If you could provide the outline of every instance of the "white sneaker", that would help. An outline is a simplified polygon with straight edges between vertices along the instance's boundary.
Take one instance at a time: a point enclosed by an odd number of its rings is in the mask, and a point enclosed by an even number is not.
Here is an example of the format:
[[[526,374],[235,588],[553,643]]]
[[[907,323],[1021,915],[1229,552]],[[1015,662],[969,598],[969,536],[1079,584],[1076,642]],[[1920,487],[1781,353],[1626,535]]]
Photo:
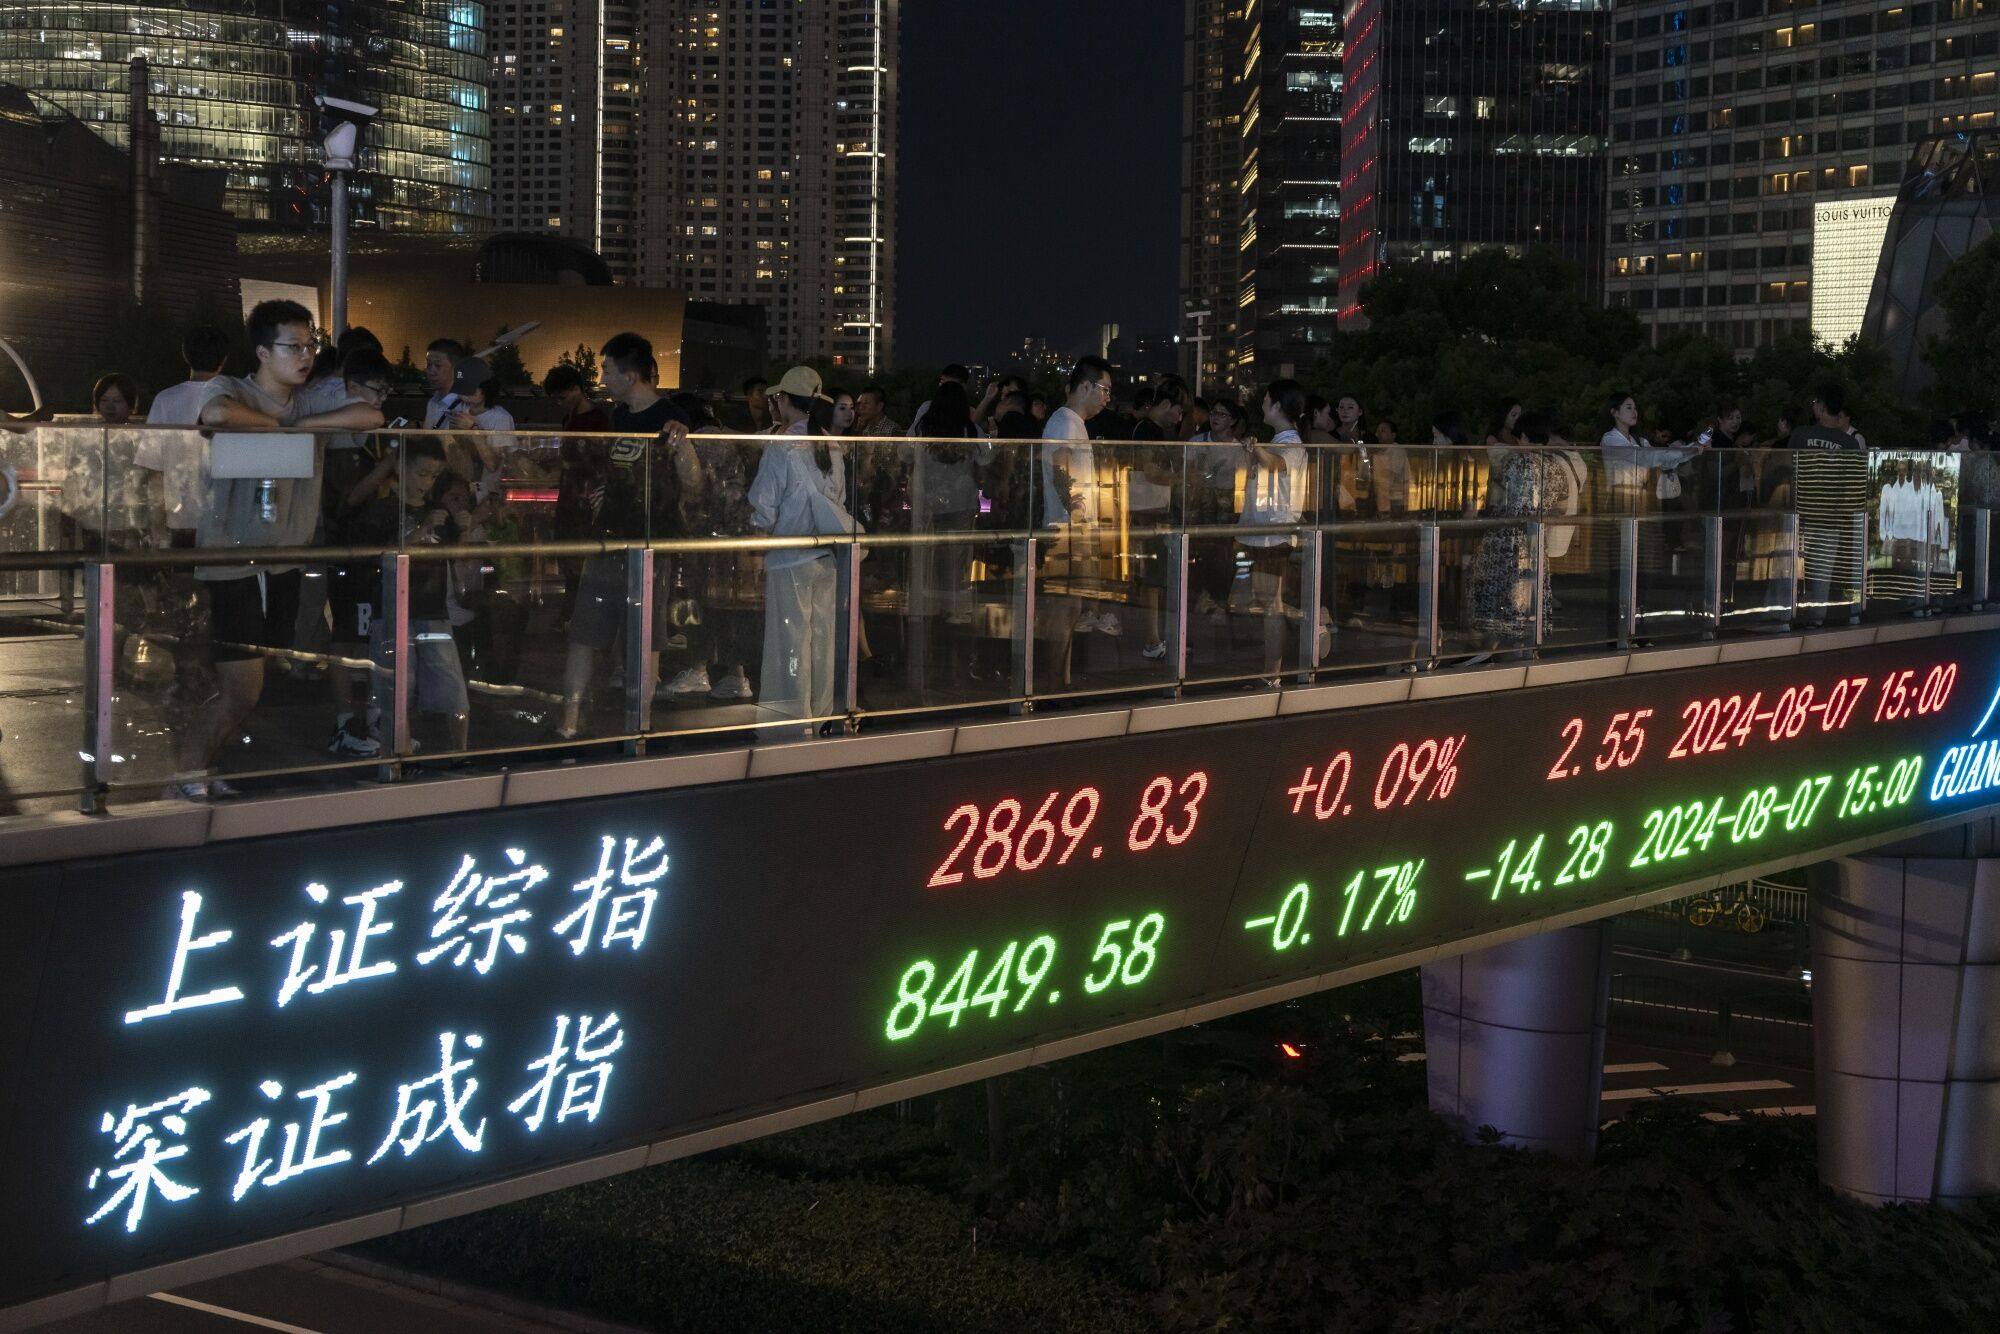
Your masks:
[[[201,803],[214,799],[235,797],[239,792],[234,786],[219,778],[205,780],[196,778],[171,783],[162,792],[163,799]]]
[[[1111,612],[1107,610],[1098,612],[1098,622],[1096,627],[1099,632],[1108,636],[1115,637],[1121,636],[1123,632],[1122,622]]]
[[[1142,649],[1142,657],[1151,660],[1160,660],[1165,658],[1167,654],[1167,646],[1164,641],[1156,641]]]
[[[743,672],[739,670],[717,682],[708,692],[709,699],[722,701],[739,700],[749,700],[754,698],[754,691]]]
[[[671,696],[706,694],[710,692],[711,685],[706,664],[684,670],[664,686],[660,693]]]

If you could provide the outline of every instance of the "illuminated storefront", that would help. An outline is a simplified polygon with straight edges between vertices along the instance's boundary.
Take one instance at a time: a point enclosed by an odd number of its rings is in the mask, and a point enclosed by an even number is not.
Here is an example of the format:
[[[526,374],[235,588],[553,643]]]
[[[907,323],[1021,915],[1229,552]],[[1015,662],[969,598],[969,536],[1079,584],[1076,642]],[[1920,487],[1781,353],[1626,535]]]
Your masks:
[[[1895,194],[1822,202],[1815,207],[1812,251],[1811,324],[1813,336],[1837,345],[1860,331],[1895,201]]]

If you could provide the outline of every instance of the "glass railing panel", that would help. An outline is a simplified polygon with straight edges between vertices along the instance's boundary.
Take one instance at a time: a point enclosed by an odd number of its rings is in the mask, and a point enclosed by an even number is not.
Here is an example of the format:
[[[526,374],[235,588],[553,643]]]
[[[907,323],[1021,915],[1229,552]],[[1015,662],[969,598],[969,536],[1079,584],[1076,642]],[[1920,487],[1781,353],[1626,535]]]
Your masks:
[[[1722,633],[1776,633],[1789,628],[1793,616],[1798,565],[1796,516],[1786,512],[1763,510],[1724,514],[1722,518]]]
[[[1378,520],[1328,528],[1321,534],[1322,574],[1316,626],[1314,666],[1325,671],[1412,664],[1425,654],[1421,628],[1422,534],[1417,525]]]
[[[1042,446],[1035,464],[1039,479],[1032,502],[1039,523],[1033,692],[1041,696],[1166,686],[1174,682],[1166,615],[1171,545],[1183,506],[1181,445],[1092,442]]]
[[[1711,530],[1701,517],[1668,511],[1639,517],[1637,521],[1638,572],[1636,582],[1635,636],[1643,642],[1700,636],[1714,630],[1710,607]]]
[[[1870,464],[1867,453],[1805,450],[1790,453],[1786,459],[1790,505],[1798,514],[1802,569],[1797,625],[1808,627],[1848,623],[1860,617],[1868,547]]]
[[[860,635],[856,657],[859,709],[869,714],[990,704],[1015,697],[1016,631],[1022,622],[1026,521],[1036,445],[982,440],[915,442],[860,440],[850,445],[865,549],[860,568]]]
[[[1549,571],[1543,618],[1543,645],[1545,649],[1578,649],[1611,645],[1619,640],[1622,630],[1622,541],[1620,520],[1578,514],[1545,519],[1543,540]]]

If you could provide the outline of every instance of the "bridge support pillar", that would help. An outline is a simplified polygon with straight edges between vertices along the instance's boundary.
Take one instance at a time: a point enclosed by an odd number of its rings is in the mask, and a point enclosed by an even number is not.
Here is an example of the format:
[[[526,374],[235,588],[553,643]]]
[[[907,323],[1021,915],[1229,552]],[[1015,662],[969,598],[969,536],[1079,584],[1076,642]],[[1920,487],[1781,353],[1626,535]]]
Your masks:
[[[1502,1142],[1584,1161],[1594,1154],[1597,1142],[1610,968],[1610,938],[1605,924],[1599,923],[1537,934],[1422,968],[1422,983],[1430,1106],[1472,1139],[1486,1126],[1498,1131]]]
[[[1867,1202],[1956,1202],[2000,1195],[2000,857],[1871,856],[1833,860],[1813,867],[1812,957],[1819,1166],[1823,1183]]]

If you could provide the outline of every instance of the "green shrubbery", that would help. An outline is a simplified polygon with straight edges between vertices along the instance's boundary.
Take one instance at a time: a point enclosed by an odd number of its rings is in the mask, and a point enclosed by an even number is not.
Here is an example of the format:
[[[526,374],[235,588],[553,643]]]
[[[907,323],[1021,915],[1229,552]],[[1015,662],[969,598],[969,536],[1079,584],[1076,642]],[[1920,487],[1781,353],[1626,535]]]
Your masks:
[[[1686,1106],[1647,1107],[1610,1130],[1591,1168],[1456,1141],[1423,1107],[1423,1065],[1395,1058],[1416,1049],[1413,979],[1405,976],[1188,1034],[1172,1035],[1011,1077],[1000,1085],[1009,1159],[989,1164],[987,1093],[976,1086],[914,1103],[906,1121],[886,1109],[391,1239],[373,1249],[389,1258],[663,1330],[1239,1331],[1689,1331],[1944,1331],[2000,1329],[2000,1210],[1862,1209],[1817,1187],[1810,1121],[1707,1122]],[[1304,1058],[1280,1057],[1277,1040],[1292,1041]]]

